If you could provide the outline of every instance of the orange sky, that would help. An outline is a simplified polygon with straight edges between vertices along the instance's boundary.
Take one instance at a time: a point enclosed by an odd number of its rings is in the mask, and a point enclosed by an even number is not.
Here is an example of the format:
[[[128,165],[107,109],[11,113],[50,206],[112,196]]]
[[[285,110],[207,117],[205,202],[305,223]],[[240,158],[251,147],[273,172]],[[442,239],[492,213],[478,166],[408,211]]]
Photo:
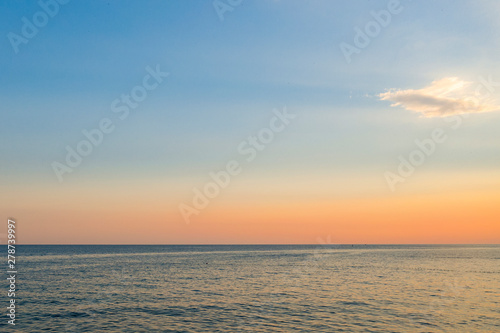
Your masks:
[[[317,191],[315,181],[294,190],[280,191],[280,181],[287,181],[286,177],[251,186],[252,176],[237,180],[186,225],[178,211],[178,203],[190,196],[179,197],[183,182],[144,180],[126,183],[103,182],[99,185],[93,183],[38,187],[2,193],[2,212],[7,212],[18,220],[18,241],[25,244],[267,244],[293,243],[314,244],[329,237],[334,244],[367,243],[500,243],[500,218],[498,181],[492,181],[492,174],[483,172],[481,177],[470,175],[436,175],[440,180],[439,187],[449,191],[423,191],[422,188],[433,189],[430,185],[424,186],[421,181],[437,182],[433,175],[427,175],[397,193],[390,193],[384,187],[377,188],[377,179],[368,177],[359,179],[361,183],[351,182],[350,188]],[[355,187],[367,188],[363,196],[354,193],[364,193]],[[133,191],[123,191],[127,187],[134,187]],[[323,181],[323,188],[328,188],[328,182]],[[263,189],[259,196],[258,189]]]

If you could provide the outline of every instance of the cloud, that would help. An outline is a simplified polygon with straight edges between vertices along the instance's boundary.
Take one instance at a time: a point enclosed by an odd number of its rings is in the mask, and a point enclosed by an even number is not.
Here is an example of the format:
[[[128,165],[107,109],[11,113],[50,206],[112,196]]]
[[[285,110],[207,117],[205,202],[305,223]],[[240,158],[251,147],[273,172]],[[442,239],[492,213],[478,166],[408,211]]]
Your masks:
[[[485,90],[481,84],[474,85],[470,82],[464,81],[456,77],[448,77],[433,82],[427,87],[420,89],[412,89],[404,90],[392,89],[377,96],[382,100],[387,100],[393,102],[392,106],[401,106],[408,110],[421,113],[425,117],[442,117],[459,114],[488,112],[500,110],[500,105],[490,98],[488,92],[487,97],[483,97],[479,92]]]

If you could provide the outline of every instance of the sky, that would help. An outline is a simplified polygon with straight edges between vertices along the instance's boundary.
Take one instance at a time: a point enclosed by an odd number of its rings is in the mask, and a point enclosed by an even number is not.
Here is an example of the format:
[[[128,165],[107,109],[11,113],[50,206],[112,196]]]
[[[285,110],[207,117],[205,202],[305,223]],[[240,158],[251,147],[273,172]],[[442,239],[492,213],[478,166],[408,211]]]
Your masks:
[[[499,3],[495,1],[299,1],[294,0],[218,1],[11,1],[0,3],[0,101],[0,187],[0,218],[16,218],[18,242],[25,244],[317,244],[324,243],[357,244],[500,243],[500,74]]]

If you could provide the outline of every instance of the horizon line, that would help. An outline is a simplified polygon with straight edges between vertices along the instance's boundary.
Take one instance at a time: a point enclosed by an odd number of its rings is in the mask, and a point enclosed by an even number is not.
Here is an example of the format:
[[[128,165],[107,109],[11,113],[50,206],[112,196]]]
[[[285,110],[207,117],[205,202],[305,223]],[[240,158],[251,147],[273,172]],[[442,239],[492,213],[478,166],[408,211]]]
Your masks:
[[[59,246],[57,245],[65,246],[69,245],[78,246],[337,246],[341,245],[374,246],[381,246],[426,245],[500,245],[500,243],[398,243],[347,243],[325,244],[290,244],[286,243],[278,244],[269,243],[261,244],[254,244],[256,243],[248,244],[100,244],[73,244],[69,243],[67,244],[17,244],[15,245],[28,246]],[[1,245],[7,245],[6,243]]]

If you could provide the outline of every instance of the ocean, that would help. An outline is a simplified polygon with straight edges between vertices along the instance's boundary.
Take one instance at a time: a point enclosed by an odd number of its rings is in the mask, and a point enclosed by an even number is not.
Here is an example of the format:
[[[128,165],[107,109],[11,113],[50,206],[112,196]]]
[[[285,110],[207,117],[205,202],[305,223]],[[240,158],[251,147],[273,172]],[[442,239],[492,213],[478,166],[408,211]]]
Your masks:
[[[158,246],[86,245],[36,246],[17,246],[16,331],[21,332],[500,332],[500,245],[384,245],[292,245]],[[4,315],[0,330],[6,328],[8,318]]]

